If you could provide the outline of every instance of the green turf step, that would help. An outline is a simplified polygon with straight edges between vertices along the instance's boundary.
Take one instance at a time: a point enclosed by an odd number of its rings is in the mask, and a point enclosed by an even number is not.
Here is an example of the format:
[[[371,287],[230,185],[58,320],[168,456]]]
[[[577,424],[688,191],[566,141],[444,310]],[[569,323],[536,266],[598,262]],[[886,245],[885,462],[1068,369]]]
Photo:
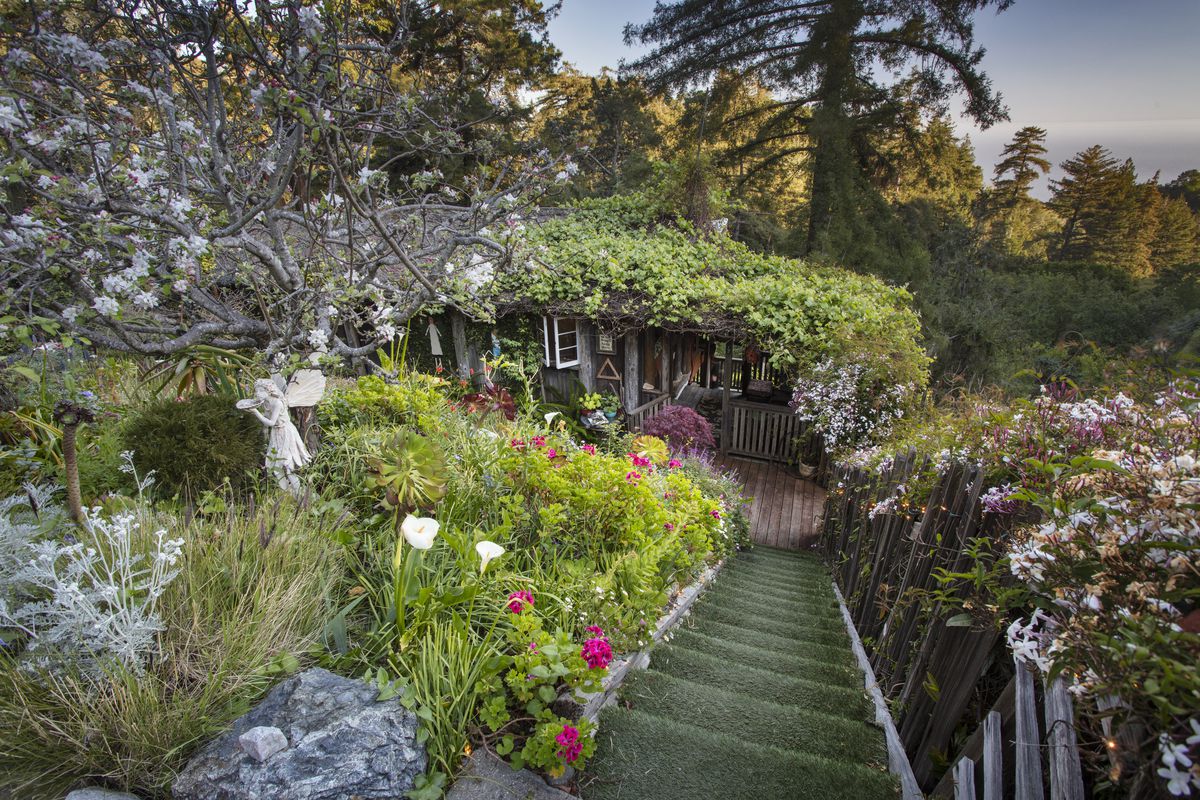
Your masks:
[[[853,664],[845,659],[837,658],[827,661],[822,659],[820,654],[810,655],[809,648],[800,648],[792,654],[783,653],[749,644],[717,638],[697,631],[684,629],[674,634],[669,641],[673,647],[695,651],[726,659],[731,663],[765,669],[783,674],[799,676],[815,680],[853,687],[861,682],[860,674]]]
[[[778,573],[752,566],[734,564],[722,569],[720,576],[733,575],[763,583],[775,585],[783,588],[808,589],[830,589],[830,580],[827,574],[823,574],[813,576]]]
[[[731,581],[724,583],[718,582],[704,595],[708,597],[728,598],[730,602],[749,603],[768,606],[840,616],[835,599],[831,597],[822,597],[818,595],[802,595],[792,594],[778,595],[766,593],[749,584]]]
[[[724,658],[668,645],[658,645],[651,654],[651,668],[676,677],[726,690],[731,690],[783,705],[801,706],[807,709],[850,719],[865,720],[869,718],[870,706],[862,689],[844,685],[783,674],[764,669],[732,663]]]
[[[827,573],[825,565],[815,561],[790,561],[739,556],[731,560],[730,564],[745,568],[750,568],[773,572],[783,575],[815,578]]]
[[[779,738],[772,736],[763,742],[743,740],[736,731],[721,734],[642,712],[609,710],[601,719],[598,753],[589,771],[596,777],[581,789],[585,800],[763,800],[832,800],[839,798],[866,800],[896,797],[895,783],[887,773],[856,763],[837,761],[806,753],[786,751],[775,746]]]
[[[778,636],[833,646],[850,647],[849,639],[844,631],[812,626],[802,621],[784,621],[764,618],[754,611],[743,608],[727,607],[717,604],[700,605],[692,614],[700,619],[710,619]]]
[[[819,589],[807,589],[783,588],[755,580],[752,578],[739,575],[723,575],[714,583],[714,587],[735,589],[762,598],[794,603],[804,603],[836,608],[836,597],[832,592]]]
[[[784,706],[765,700],[697,683],[651,670],[639,672],[628,681],[622,691],[622,698],[638,711],[654,714],[708,730],[727,734],[735,730],[744,741],[771,742],[773,746],[836,759],[843,759],[876,765],[886,765],[886,749],[878,730],[869,724],[793,706]]]
[[[836,598],[830,587],[824,585],[802,586],[786,586],[761,580],[750,574],[738,572],[721,573],[714,583],[713,587],[734,587],[757,595],[798,602],[817,600],[824,602],[835,602]]]
[[[746,644],[781,654],[820,660],[830,663],[856,667],[856,663],[851,652],[846,647],[839,645],[823,645],[799,639],[778,636],[709,619],[690,619],[685,629],[733,643]]]
[[[774,622],[795,624],[809,630],[841,631],[844,627],[840,619],[833,614],[830,609],[824,609],[810,605],[787,605],[754,598],[722,594],[704,598],[705,602],[697,604],[693,614],[704,614],[708,608],[719,608],[726,611],[734,611]]]

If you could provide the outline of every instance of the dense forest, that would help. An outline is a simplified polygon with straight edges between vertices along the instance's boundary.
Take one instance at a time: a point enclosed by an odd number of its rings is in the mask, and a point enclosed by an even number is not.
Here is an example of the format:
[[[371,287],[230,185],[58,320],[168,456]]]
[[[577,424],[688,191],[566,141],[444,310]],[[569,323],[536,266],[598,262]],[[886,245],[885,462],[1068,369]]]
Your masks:
[[[1093,386],[1125,369],[1125,360],[1192,354],[1200,321],[1200,170],[1189,170],[1171,180],[1139,174],[1135,164],[1097,143],[1063,162],[1046,201],[1032,195],[1032,187],[1050,171],[1046,128],[1020,128],[990,170],[978,166],[970,140],[957,134],[949,118],[950,89],[965,93],[971,113],[984,124],[1005,114],[969,43],[969,3],[958,3],[954,21],[918,14],[889,26],[864,19],[838,22],[856,33],[855,71],[840,88],[831,86],[827,61],[817,57],[835,37],[835,3],[804,4],[804,14],[749,0],[712,9],[703,3],[672,3],[644,25],[627,27],[627,39],[657,48],[620,71],[591,76],[563,67],[542,77],[527,123],[551,151],[575,153],[578,169],[557,201],[653,188],[673,210],[699,221],[726,220],[734,236],[758,250],[839,264],[909,287],[917,299],[935,375],[946,386],[995,384],[1023,390],[1054,376]],[[946,68],[967,77],[950,84],[935,70],[906,72],[891,84],[877,84],[871,64],[897,65],[940,39]],[[786,70],[779,67],[781,50],[793,56]],[[829,120],[831,100],[841,104],[836,120]]]

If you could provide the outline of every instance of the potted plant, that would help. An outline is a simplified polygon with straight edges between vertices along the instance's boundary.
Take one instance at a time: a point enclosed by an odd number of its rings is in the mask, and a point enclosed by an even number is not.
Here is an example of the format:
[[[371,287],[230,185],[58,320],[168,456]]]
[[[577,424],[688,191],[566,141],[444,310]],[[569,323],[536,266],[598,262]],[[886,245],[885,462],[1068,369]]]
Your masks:
[[[616,394],[610,392],[603,397],[600,408],[604,413],[606,418],[610,421],[615,420],[620,409],[620,401]]]
[[[580,398],[579,403],[580,411],[582,416],[586,416],[600,409],[602,405],[603,400],[600,394],[592,392],[584,395]]]

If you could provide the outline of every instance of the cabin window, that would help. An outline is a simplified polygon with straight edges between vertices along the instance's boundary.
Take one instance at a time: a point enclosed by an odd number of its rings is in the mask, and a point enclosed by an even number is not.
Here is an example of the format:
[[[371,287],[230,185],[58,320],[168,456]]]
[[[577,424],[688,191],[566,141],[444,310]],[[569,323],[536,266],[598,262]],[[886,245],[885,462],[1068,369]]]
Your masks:
[[[580,343],[577,320],[554,317],[543,317],[543,358],[545,366],[560,369],[576,366],[580,363],[579,354]]]

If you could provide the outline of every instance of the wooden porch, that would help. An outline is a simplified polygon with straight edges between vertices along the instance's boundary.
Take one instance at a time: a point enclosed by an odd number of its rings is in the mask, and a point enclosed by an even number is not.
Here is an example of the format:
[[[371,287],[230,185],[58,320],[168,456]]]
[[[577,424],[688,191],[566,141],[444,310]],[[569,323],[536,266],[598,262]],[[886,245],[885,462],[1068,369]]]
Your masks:
[[[756,544],[794,550],[808,549],[816,544],[821,534],[826,493],[816,482],[802,478],[776,463],[753,460],[725,455],[718,460],[721,466],[738,474],[745,488],[743,493],[752,499],[750,515],[751,538]]]

